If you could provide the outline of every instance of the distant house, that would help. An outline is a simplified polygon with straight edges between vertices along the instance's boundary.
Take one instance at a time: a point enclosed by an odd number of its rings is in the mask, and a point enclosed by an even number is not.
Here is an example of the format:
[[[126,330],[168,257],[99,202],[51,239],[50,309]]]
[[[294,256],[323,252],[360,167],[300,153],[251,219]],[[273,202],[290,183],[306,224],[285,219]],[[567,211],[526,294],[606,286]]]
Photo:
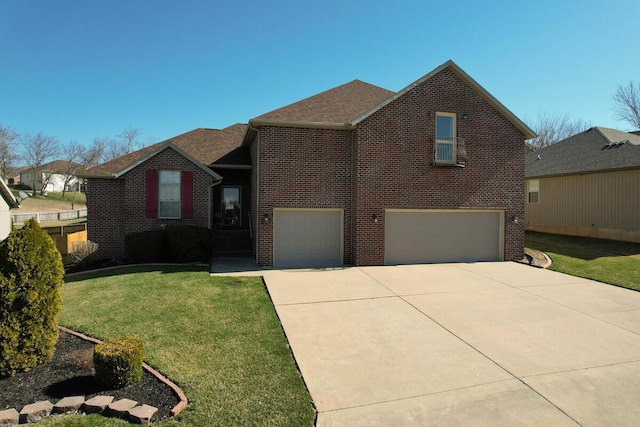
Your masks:
[[[35,171],[31,168],[26,168],[22,170],[20,174],[19,183],[23,184],[36,191],[54,192],[71,191],[82,191],[82,181],[76,174],[82,170],[82,166],[76,163],[60,160],[55,160],[40,167]]]
[[[640,135],[601,127],[594,127],[585,131],[526,156],[526,183],[525,228],[529,230],[569,235],[586,236],[636,242],[640,242]]]
[[[11,210],[13,208],[18,208],[19,204],[17,200],[13,195],[4,181],[4,179],[0,179],[0,240],[4,240],[8,236],[12,229]]]
[[[361,265],[518,260],[524,256],[523,203],[525,140],[536,135],[521,121],[451,60],[397,92],[355,80],[223,130],[197,129],[82,172],[87,181],[88,239],[98,244],[98,257],[124,257],[126,234],[153,229],[191,225],[212,228],[214,241],[231,242],[243,236],[250,240],[248,247],[259,265],[283,267]]]

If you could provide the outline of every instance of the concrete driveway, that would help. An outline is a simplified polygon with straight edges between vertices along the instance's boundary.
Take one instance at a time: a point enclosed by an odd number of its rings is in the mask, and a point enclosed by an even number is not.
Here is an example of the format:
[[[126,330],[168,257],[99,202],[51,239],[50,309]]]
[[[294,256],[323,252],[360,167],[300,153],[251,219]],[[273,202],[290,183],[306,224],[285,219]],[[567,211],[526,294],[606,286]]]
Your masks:
[[[639,425],[640,414],[640,293],[515,263],[464,264],[367,267],[326,270],[271,270],[261,272],[318,412],[318,426],[387,425],[586,426]]]

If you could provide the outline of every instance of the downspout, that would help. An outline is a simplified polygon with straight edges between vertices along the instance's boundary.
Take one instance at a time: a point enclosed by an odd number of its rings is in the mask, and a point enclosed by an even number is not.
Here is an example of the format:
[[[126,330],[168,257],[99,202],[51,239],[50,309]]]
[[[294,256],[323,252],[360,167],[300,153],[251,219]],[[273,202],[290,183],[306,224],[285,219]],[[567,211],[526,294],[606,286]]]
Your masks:
[[[257,144],[256,149],[256,163],[255,167],[256,175],[256,190],[256,199],[255,216],[256,220],[255,233],[255,260],[257,265],[259,265],[259,249],[260,227],[259,216],[260,208],[260,202],[259,204],[260,196],[260,143],[259,132],[255,142]]]

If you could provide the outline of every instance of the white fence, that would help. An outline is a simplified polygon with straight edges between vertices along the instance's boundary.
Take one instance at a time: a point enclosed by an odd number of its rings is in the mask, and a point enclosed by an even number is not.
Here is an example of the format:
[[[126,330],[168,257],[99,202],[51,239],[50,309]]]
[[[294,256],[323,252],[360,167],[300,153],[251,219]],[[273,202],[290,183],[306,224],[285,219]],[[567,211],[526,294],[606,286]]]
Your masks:
[[[16,214],[12,214],[12,220],[14,224],[18,224],[23,223],[27,221],[32,218],[36,218],[36,222],[50,221],[69,220],[88,216],[87,215],[87,209],[82,209],[80,210],[67,211],[48,213],[42,213],[38,212],[34,213]]]

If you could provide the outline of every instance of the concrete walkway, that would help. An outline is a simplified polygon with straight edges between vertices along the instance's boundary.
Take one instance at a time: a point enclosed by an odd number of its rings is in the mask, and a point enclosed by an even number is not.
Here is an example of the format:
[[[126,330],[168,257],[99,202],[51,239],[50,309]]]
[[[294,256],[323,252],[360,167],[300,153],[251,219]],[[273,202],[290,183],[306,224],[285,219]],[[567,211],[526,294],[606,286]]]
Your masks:
[[[385,425],[564,426],[638,426],[640,411],[640,293],[514,263],[461,264],[352,268],[321,270],[268,270],[249,273],[263,275],[299,367],[317,408],[319,426]]]

